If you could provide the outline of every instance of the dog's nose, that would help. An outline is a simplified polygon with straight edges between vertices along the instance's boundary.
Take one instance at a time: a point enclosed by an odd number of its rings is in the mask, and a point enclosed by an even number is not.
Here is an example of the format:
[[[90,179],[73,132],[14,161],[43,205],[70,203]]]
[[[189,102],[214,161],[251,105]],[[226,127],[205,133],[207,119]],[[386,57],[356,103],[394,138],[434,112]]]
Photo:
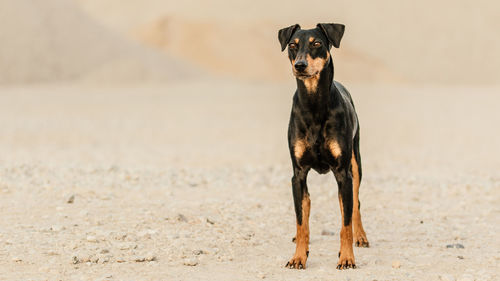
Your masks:
[[[296,62],[295,62],[294,66],[296,70],[300,72],[305,70],[305,69],[308,65],[306,61],[301,60]]]

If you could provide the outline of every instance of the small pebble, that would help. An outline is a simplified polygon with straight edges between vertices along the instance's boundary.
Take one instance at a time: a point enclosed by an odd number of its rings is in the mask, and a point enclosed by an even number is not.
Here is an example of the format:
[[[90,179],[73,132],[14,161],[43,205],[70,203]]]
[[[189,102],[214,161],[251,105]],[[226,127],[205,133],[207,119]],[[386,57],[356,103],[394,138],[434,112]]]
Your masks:
[[[22,259],[18,257],[14,257],[13,256],[12,261],[17,262],[21,262],[22,260]]]
[[[336,234],[332,231],[326,230],[322,230],[321,235],[328,236],[333,236]]]
[[[93,263],[98,263],[99,261],[99,257],[97,256],[91,256],[89,259],[90,262]]]
[[[50,230],[56,232],[58,232],[64,229],[65,228],[59,225],[54,225],[52,226],[51,226]]]
[[[110,260],[110,256],[107,255],[103,256],[102,255],[98,257],[98,262],[101,264],[108,263]]]
[[[462,260],[463,258],[464,260],[464,257],[460,255],[458,256],[457,257],[457,258]]]
[[[401,267],[401,265],[400,261],[396,261],[398,260],[392,262],[392,267],[396,269]]]
[[[184,258],[183,264],[187,266],[194,266],[198,265],[198,261],[196,259],[192,258],[186,258],[185,260]]]
[[[446,248],[452,248],[463,249],[465,248],[463,244],[457,243],[455,244],[450,244],[446,245]]]
[[[119,171],[119,166],[115,165],[112,165],[108,170],[108,172],[115,172]]]
[[[183,222],[187,222],[188,221],[186,217],[182,214],[178,214],[177,217],[177,221]]]
[[[66,202],[69,204],[70,204],[74,203],[75,197],[74,193],[73,195],[72,195],[68,198]]]
[[[88,235],[86,238],[87,241],[90,242],[94,243],[97,242],[97,238],[96,237],[92,235]]]
[[[147,239],[151,239],[151,236],[157,233],[157,232],[158,231],[154,230],[149,229],[149,230],[142,231],[138,233],[138,235],[139,237]]]
[[[148,262],[155,261],[157,260],[156,256],[152,255],[147,255],[149,256],[138,257],[134,258],[134,261],[137,262]]]
[[[193,253],[195,255],[200,255],[206,253],[202,250],[194,250]]]

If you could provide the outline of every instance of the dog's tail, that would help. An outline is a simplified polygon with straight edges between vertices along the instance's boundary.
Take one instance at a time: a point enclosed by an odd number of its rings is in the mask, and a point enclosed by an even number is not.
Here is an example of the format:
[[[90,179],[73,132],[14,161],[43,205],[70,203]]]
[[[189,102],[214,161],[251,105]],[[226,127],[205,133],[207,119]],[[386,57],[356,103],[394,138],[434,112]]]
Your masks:
[[[360,145],[360,127],[358,122],[358,124],[357,130],[353,141],[353,148],[355,159],[357,163],[358,168],[359,178],[360,183],[361,183],[362,175],[362,166],[361,162]]]

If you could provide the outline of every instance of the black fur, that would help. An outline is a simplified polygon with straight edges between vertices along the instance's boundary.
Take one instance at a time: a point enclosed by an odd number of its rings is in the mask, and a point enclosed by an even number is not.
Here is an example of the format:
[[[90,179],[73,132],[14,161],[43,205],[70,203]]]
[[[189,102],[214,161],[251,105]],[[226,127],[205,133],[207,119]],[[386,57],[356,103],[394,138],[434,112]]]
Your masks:
[[[296,77],[297,89],[294,95],[288,131],[288,141],[293,168],[292,187],[297,223],[302,226],[302,201],[305,195],[308,195],[307,178],[308,172],[312,169],[322,174],[332,171],[335,176],[343,205],[344,217],[344,225],[349,225],[352,217],[353,199],[353,186],[351,168],[351,158],[353,152],[357,161],[361,179],[361,163],[359,147],[359,124],[351,96],[344,86],[333,80],[334,68],[330,52],[331,45],[338,48],[344,32],[344,25],[338,24],[318,24],[315,29],[301,30],[299,25],[290,26],[279,31],[279,40],[283,51],[288,44],[288,54]],[[309,91],[304,81],[311,78],[316,73],[307,62],[306,57],[311,61],[318,58],[324,60],[324,67],[316,72],[320,73],[317,87],[313,91]],[[295,154],[294,146],[298,140],[305,140],[308,145],[301,157],[297,158]],[[341,153],[339,157],[334,157],[328,147],[328,140],[333,140],[338,143]],[[313,38],[313,42],[308,41]]]
[[[327,37],[329,41],[335,48],[339,48],[341,39],[343,37],[344,29],[345,31],[345,26],[341,24],[321,24],[321,23],[316,25],[324,32]]]
[[[290,39],[294,32],[298,29],[300,29],[300,25],[296,24],[289,27],[281,29],[278,34],[279,39],[281,46],[281,50],[284,51]]]

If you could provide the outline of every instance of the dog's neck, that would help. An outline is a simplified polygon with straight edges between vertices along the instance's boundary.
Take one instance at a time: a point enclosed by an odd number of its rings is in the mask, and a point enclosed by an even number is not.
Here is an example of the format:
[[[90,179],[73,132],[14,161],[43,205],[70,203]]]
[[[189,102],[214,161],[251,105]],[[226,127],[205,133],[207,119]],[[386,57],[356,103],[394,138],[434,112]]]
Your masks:
[[[325,65],[321,71],[315,76],[310,78],[302,79],[296,78],[297,83],[298,95],[298,99],[302,106],[315,108],[317,110],[321,107],[325,106],[326,108],[328,102],[331,97],[330,92],[333,80],[334,70],[333,63],[330,55],[329,61]]]

